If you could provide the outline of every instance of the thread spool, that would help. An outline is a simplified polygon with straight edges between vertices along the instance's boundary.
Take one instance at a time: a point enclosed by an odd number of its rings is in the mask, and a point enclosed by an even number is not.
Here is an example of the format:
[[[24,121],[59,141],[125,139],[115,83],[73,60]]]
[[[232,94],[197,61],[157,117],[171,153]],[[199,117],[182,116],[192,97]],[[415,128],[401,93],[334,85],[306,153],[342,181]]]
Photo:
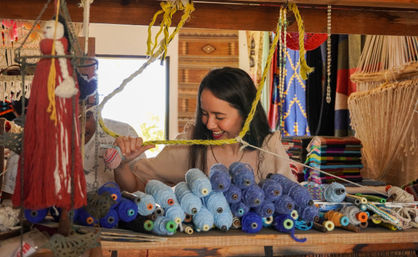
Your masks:
[[[183,223],[182,225],[183,229],[183,232],[189,235],[192,235],[194,232],[194,230],[192,226],[188,225]]]
[[[374,213],[371,217],[370,215],[370,221],[371,219],[372,223],[376,225],[381,223],[382,221],[381,217],[379,215],[375,214]]]
[[[117,226],[119,221],[119,219],[118,214],[116,210],[112,208],[108,212],[103,218],[100,218],[99,222],[101,227],[108,228],[113,228]]]
[[[361,212],[359,208],[357,206],[351,205],[353,206],[346,206],[339,211],[344,215],[348,217],[349,221],[349,223],[354,225],[358,225],[362,222],[363,222],[367,221],[368,217],[366,213],[365,212]]]
[[[360,227],[355,226],[357,225],[351,224],[349,224],[345,226],[341,226],[341,228],[345,229],[345,230],[354,232],[359,233],[361,231]]]
[[[163,208],[160,206],[156,206],[155,211],[154,209],[154,213],[156,217],[160,216],[164,216],[165,212]]]
[[[223,211],[225,212],[220,213],[216,213],[212,216],[214,216],[214,223],[215,227],[224,232],[227,232],[230,228],[232,226],[233,218],[231,211]],[[229,208],[227,209],[229,210]]]
[[[44,219],[48,213],[48,208],[44,208],[44,209],[35,210],[25,209],[24,211],[24,215],[27,220],[32,223],[39,223],[44,220]]]
[[[123,197],[122,198],[119,204],[116,206],[116,210],[120,220],[122,220],[126,222],[129,222],[135,219],[138,213],[138,209],[137,204],[133,201]]]
[[[185,180],[189,187],[192,192],[200,198],[201,198],[207,195],[212,191],[212,187],[211,183],[209,179],[201,170],[196,168],[192,168],[187,171],[185,175]]]
[[[287,195],[282,195],[278,200],[274,201],[275,207],[275,212],[279,214],[290,214],[294,208],[295,205],[293,199]]]
[[[361,211],[367,211],[367,205],[365,204],[359,204],[358,207],[359,207]]]
[[[326,230],[330,232],[331,231],[333,231],[335,227],[335,225],[332,221],[328,220],[324,220],[326,221],[323,221],[322,225],[324,226]]]
[[[135,219],[129,222],[125,222],[121,220],[119,222],[119,228],[121,228],[131,230],[137,232],[144,233],[148,233],[152,231],[154,224],[154,222],[147,217],[141,215],[137,215]]]
[[[264,218],[268,217],[273,215],[275,211],[275,206],[273,202],[269,201],[264,201],[262,204],[254,209],[255,213],[261,217]]]
[[[224,196],[225,196],[228,203],[231,204],[237,203],[241,201],[242,197],[242,192],[240,188],[233,184],[231,184],[228,190],[224,192]]]
[[[165,209],[173,205],[177,202],[174,192],[173,192],[172,188],[160,181],[156,180],[149,180],[146,185],[145,188],[145,193],[148,194],[152,195],[156,203],[158,203],[161,207]]]
[[[267,217],[263,217],[262,220],[263,223],[263,227],[270,227],[272,225],[273,221],[273,216],[269,216]]]
[[[197,232],[204,231],[204,232],[208,231],[213,227],[214,223],[214,218],[211,212],[204,206],[203,205],[199,212],[194,215],[193,218],[193,223],[195,226]]]
[[[324,214],[324,218],[333,222],[335,226],[339,227],[342,226],[346,226],[349,224],[349,220],[347,216],[345,216],[341,213],[336,211],[331,211],[333,210],[329,211]]]
[[[116,183],[112,182],[108,182],[106,183],[100,187],[99,186],[98,193],[100,195],[104,193],[104,192],[108,192],[113,200],[115,201],[115,204],[111,206],[114,207],[121,201],[121,194],[119,186]]]
[[[98,223],[98,221],[92,216],[88,213],[85,207],[80,207],[82,208],[77,209],[75,213],[75,219],[77,222],[78,223],[85,226],[92,226]]]
[[[201,199],[192,192],[189,188],[186,182],[179,182],[175,187],[174,192],[183,210],[188,214],[193,215],[197,213],[200,209],[202,205]]]
[[[346,196],[345,201],[353,203],[356,205],[365,204],[367,204],[367,199],[363,197],[358,196],[349,194],[346,194]]]
[[[231,164],[229,168],[229,172],[231,176],[231,180],[233,184],[234,184],[241,189],[244,189],[254,184],[255,184],[255,179],[253,170],[251,166],[247,163],[237,162],[235,162]]]
[[[242,231],[246,232],[247,233],[256,233],[260,231],[262,229],[263,225],[262,218],[258,215],[256,213],[249,211],[251,212],[249,212],[243,216],[241,221]]]
[[[369,221],[364,221],[366,222],[361,222],[359,225],[360,228],[362,229],[366,229],[367,228],[369,223],[367,222]]]
[[[270,202],[277,200],[282,194],[282,190],[283,192],[282,186],[277,181],[268,178],[261,182],[260,181],[260,186],[263,191],[264,191],[265,199],[265,200],[272,201]]]
[[[331,184],[325,185],[323,187],[323,193],[322,195],[324,200],[330,202],[343,202],[346,197],[346,190],[344,186],[344,185],[341,184],[336,182],[332,182]]]
[[[381,203],[386,203],[386,199],[384,198],[372,195],[367,195],[356,193],[358,194],[354,194],[357,196],[366,198],[369,201]]]
[[[140,191],[137,191],[131,194],[136,197],[138,199],[137,203],[138,209],[138,213],[143,216],[147,216],[152,214],[154,212],[155,208],[155,200],[153,196]]]
[[[185,216],[184,223],[191,223],[193,218],[193,215],[191,215],[187,213],[185,213]]]
[[[214,213],[221,213],[225,211],[228,212],[230,211],[229,205],[225,197],[222,192],[216,192],[212,191],[209,195],[203,198],[202,199],[203,202],[208,210],[214,215],[216,214]]]
[[[307,206],[303,208],[300,208],[298,205],[297,209],[299,216],[302,220],[309,222],[313,221],[317,218],[315,217],[319,217],[319,211],[317,207],[313,206]]]
[[[383,222],[379,224],[381,225],[380,226],[384,227],[392,231],[395,231],[399,229],[394,225],[389,223]]]
[[[239,203],[235,203],[230,206],[231,208],[232,214],[237,217],[241,217],[245,215],[245,214],[249,212],[250,208],[242,202],[237,202]]]
[[[299,214],[297,210],[292,210],[290,214],[290,215],[294,220],[298,220],[299,216]]]
[[[176,204],[171,206],[165,210],[165,216],[169,219],[173,221],[177,224],[181,224],[184,220],[185,218],[185,214],[183,210],[179,204]]]
[[[174,235],[175,231],[176,233],[177,226],[175,222],[170,220],[164,216],[158,216],[154,222],[154,226],[152,230],[153,233],[159,235]]]
[[[254,184],[250,186],[243,190],[242,195],[242,199],[243,203],[250,207],[254,208],[259,206],[263,203],[264,199],[264,191],[256,184]]]
[[[232,228],[236,229],[240,229],[241,227],[241,219],[237,217],[233,217],[233,219]]]
[[[324,233],[329,231],[321,224],[316,222],[315,222],[313,222],[313,228],[318,231],[322,232]]]
[[[267,177],[276,181],[282,186],[282,194],[286,194],[287,195],[289,191],[292,186],[298,185],[299,184],[291,180],[285,176],[281,174],[275,173],[271,173],[267,175]]]
[[[298,242],[305,242],[306,238],[299,239],[295,237],[294,232],[294,224],[295,224],[291,216],[290,215],[282,214],[275,214],[273,218],[273,225],[272,223],[273,228],[280,232],[289,233],[294,240]]]
[[[312,206],[313,204],[313,200],[307,188],[304,187],[296,183],[294,185],[289,188],[288,195],[292,198],[296,205],[302,208],[304,208],[308,206]]]
[[[231,176],[229,175],[229,171],[227,167],[220,163],[218,163],[211,166],[209,173],[209,178],[212,186],[212,190],[216,192],[224,192],[228,190],[231,183]]]

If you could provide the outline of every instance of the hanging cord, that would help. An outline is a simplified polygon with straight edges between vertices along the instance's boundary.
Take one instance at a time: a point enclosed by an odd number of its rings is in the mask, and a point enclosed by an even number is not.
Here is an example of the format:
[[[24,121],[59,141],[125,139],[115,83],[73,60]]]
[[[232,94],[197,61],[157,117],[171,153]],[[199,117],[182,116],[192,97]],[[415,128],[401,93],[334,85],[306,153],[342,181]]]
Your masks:
[[[305,55],[306,52],[304,46],[304,33],[305,35],[303,21],[301,17],[298,9],[296,4],[292,2],[290,3],[289,4],[289,9],[294,13],[297,23],[298,27],[299,41],[299,48],[300,70],[300,74],[303,80],[307,80],[307,75],[312,72],[313,72],[313,68],[308,66],[306,62]]]
[[[331,75],[331,5],[328,5],[327,14],[327,32],[328,36],[327,41],[327,80],[326,97],[326,101],[329,105],[331,102],[331,85],[330,87]]]
[[[85,38],[84,47],[84,52],[87,56],[88,51],[88,47],[89,29],[90,11],[90,6],[93,2],[95,0],[81,0],[80,4],[78,5],[81,7],[83,7],[83,33]]]

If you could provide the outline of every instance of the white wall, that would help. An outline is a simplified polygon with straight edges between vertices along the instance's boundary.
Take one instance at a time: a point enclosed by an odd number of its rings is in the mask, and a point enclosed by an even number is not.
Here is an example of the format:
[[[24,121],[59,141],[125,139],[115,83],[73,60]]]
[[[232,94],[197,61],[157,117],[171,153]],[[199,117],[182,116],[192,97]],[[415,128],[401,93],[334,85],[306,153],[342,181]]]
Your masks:
[[[89,37],[95,37],[95,54],[118,55],[146,55],[148,28],[147,26],[131,25],[99,24],[92,23],[89,27]],[[178,36],[176,36],[169,45],[167,55],[170,61],[169,72],[170,72],[169,89],[169,135],[172,140],[178,133],[178,127],[177,123],[178,117],[178,42]],[[154,36],[159,27],[153,27],[152,31]]]

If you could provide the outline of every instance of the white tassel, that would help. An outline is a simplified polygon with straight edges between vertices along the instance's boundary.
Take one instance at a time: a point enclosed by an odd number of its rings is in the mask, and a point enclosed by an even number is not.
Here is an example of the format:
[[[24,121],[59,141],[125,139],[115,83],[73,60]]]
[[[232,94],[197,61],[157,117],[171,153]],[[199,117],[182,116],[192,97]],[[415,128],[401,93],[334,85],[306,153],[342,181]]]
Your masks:
[[[68,73],[67,61],[66,58],[58,58],[59,63],[63,79],[60,84],[56,87],[55,92],[56,96],[58,96],[64,98],[69,98],[77,94],[78,90],[75,86],[75,82],[74,80]],[[59,55],[63,55],[65,54],[63,46],[61,42],[60,41],[56,41],[56,50]]]

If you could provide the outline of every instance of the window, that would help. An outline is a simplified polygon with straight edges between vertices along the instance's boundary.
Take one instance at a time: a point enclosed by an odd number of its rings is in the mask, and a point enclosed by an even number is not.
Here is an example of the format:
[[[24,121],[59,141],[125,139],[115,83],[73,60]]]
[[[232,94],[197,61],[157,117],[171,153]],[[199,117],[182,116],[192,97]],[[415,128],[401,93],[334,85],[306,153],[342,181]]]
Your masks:
[[[168,76],[169,58],[162,62],[157,60],[146,67],[143,71],[127,84],[123,90],[111,98],[105,105],[102,112],[102,117],[127,123],[133,127],[136,131],[145,141],[152,140],[163,140],[168,138],[168,83],[169,79]],[[120,56],[98,55],[98,72],[97,70],[99,99],[100,103],[104,97],[108,95],[121,85],[123,81],[140,68],[148,59],[143,56]],[[162,149],[163,145],[157,145],[156,149],[147,150],[147,157],[153,157]]]

